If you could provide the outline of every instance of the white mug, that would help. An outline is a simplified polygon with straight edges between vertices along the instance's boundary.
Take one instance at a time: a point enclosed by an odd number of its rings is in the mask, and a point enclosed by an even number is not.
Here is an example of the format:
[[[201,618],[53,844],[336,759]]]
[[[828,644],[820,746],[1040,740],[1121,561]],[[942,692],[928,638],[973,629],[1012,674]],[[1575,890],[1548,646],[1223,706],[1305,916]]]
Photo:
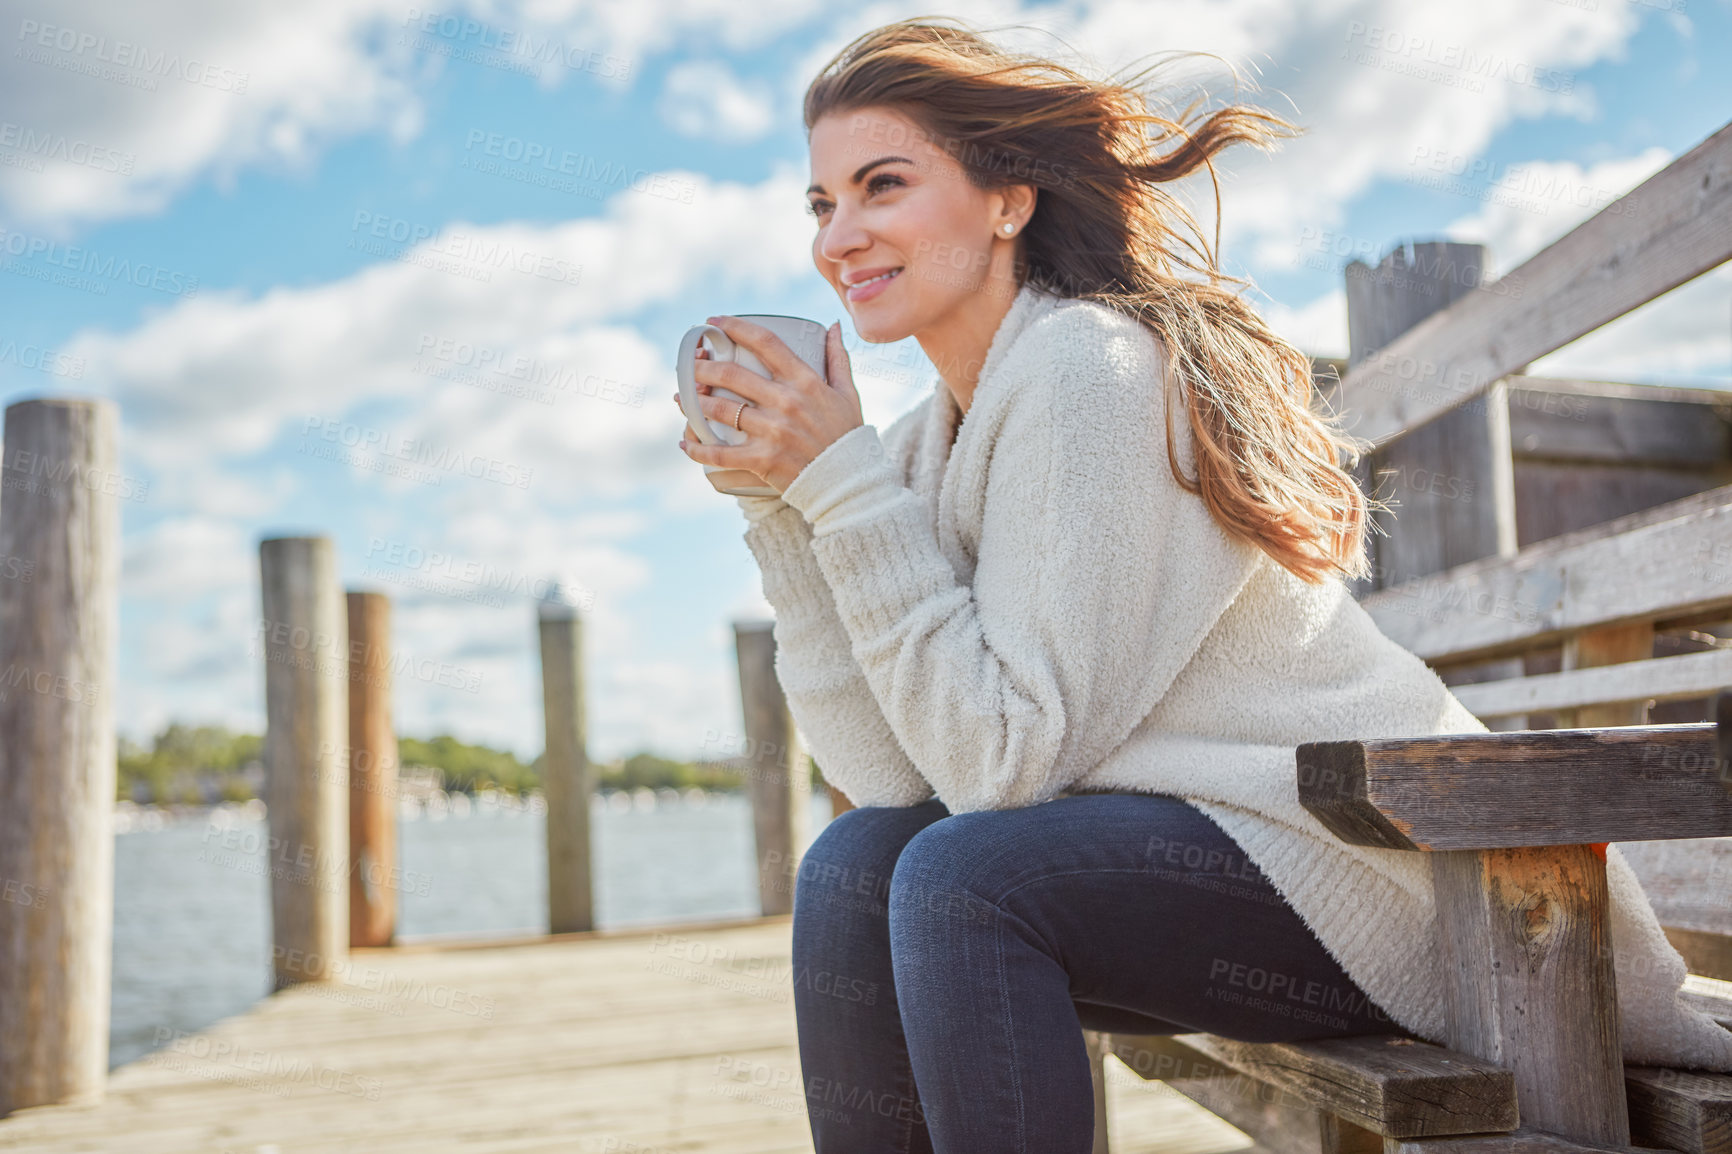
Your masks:
[[[706,419],[700,406],[694,372],[699,341],[707,341],[713,361],[732,362],[767,377],[773,375],[749,349],[737,345],[719,327],[701,323],[690,328],[682,338],[676,360],[676,372],[682,409],[700,443],[737,445],[747,440],[747,434],[729,421]],[[815,369],[821,379],[827,381],[825,354],[827,326],[812,320],[793,316],[762,314],[738,314],[740,319],[753,322],[775,333],[795,355]],[[749,470],[704,464],[705,476],[719,492],[741,496],[779,496],[779,492]],[[745,400],[727,388],[712,385],[710,395],[737,402]]]

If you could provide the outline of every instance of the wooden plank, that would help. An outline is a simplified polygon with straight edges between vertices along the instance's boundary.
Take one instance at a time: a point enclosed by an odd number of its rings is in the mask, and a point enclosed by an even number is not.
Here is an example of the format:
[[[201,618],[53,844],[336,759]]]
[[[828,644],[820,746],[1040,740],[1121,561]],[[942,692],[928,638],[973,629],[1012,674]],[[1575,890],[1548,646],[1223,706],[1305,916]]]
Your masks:
[[[1624,701],[1669,701],[1706,697],[1732,681],[1732,648],[1510,679],[1453,686],[1450,691],[1468,710],[1482,719]]]
[[[1562,671],[1611,666],[1650,659],[1654,656],[1654,626],[1652,621],[1639,621],[1592,630],[1586,630],[1566,638],[1562,653]],[[1646,721],[1647,703],[1641,699],[1598,704],[1560,712],[1558,727],[1589,728],[1641,725]]]
[[[1680,952],[1690,973],[1732,981],[1732,934],[1710,932],[1662,924],[1663,929],[1670,944]],[[1732,1030],[1732,1017],[1721,1023]]]
[[[1577,1141],[1607,1145],[1630,1144],[1630,1121],[1625,1101],[1617,1000],[1610,940],[1605,862],[1587,845],[1565,845],[1546,848],[1443,852],[1431,855],[1445,996],[1446,1040],[1451,1047],[1507,1069],[1514,1075],[1522,1125]]]
[[[1524,1127],[1509,1134],[1408,1140],[1385,1139],[1384,1154],[1663,1154],[1650,1148],[1574,1142],[1553,1134]]]
[[[1493,382],[1732,258],[1732,125],[1727,125],[1497,282],[1483,286],[1445,310],[1420,323],[1377,355],[1349,371],[1341,390],[1353,434],[1382,445],[1483,393]]]
[[[1722,836],[1732,834],[1732,796],[1721,781],[1713,724],[1451,735],[1373,741],[1308,743],[1297,747],[1300,802],[1339,838],[1352,844],[1434,851]]]
[[[1616,518],[1664,505],[1726,484],[1732,480],[1732,469],[1679,469],[1655,466],[1632,467],[1584,462],[1516,458],[1513,466],[1518,545],[1521,549],[1570,532],[1592,528]]]
[[[1464,1054],[1409,1038],[1376,1036],[1327,1039],[1289,1044],[1242,1043],[1210,1034],[1177,1035],[1178,1042],[1259,1081],[1286,1091],[1310,1105],[1387,1136],[1405,1137],[1507,1130],[1517,1126],[1515,1088],[1510,1072]]]
[[[1158,1080],[1251,1137],[1259,1154],[1325,1154],[1326,1132],[1319,1112],[1313,1105],[1289,1091],[1258,1080],[1211,1058],[1172,1035],[1106,1035],[1108,1047],[1125,1065],[1147,1080]]]
[[[1556,640],[1576,630],[1683,615],[1732,605],[1732,485],[1526,547],[1513,557],[1481,560],[1369,595],[1361,602],[1382,631],[1403,647],[1433,663],[1502,655]]]
[[[1722,391],[1517,375],[1509,378],[1509,414],[1512,450],[1518,459],[1628,466],[1643,464],[1677,469],[1716,470],[1732,465],[1732,397]]]
[[[1721,1154],[1732,1149],[1732,1076],[1652,1067],[1631,1067],[1625,1072],[1633,1139],[1643,1145],[1671,1148],[1690,1154]]]

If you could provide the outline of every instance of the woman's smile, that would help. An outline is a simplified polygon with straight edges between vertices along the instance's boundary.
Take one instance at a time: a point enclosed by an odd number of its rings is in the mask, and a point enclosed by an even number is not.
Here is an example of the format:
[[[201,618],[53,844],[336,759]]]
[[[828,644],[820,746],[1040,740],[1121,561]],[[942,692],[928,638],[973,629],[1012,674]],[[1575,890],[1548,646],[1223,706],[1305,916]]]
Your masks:
[[[869,300],[883,292],[890,282],[902,271],[902,267],[898,266],[885,272],[849,283],[846,289],[846,297],[849,302],[856,303]]]

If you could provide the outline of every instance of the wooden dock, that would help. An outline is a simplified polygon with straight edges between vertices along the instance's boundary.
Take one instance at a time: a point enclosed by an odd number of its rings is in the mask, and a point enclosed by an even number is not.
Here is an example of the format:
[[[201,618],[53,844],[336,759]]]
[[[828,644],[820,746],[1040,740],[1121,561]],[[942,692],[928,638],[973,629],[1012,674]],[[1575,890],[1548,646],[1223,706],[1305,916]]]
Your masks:
[[[484,1151],[640,1154],[792,1154],[812,1149],[801,1087],[790,976],[789,915],[720,922],[482,942],[412,944],[389,949],[356,949],[336,981],[294,986],[200,1032],[167,1036],[152,1054],[112,1071],[101,1104],[32,1107],[0,1121],[0,1150],[116,1154],[277,1154]],[[1115,1059],[1108,1059],[1109,1116],[1115,1154],[1207,1154],[1247,1147],[1251,1140],[1159,1083],[1145,1083]]]

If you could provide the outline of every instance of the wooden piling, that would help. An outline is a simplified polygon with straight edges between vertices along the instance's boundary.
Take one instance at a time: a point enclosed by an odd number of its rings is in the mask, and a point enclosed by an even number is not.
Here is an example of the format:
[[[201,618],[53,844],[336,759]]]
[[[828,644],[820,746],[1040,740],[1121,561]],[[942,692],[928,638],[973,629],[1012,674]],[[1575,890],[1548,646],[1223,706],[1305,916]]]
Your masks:
[[[392,678],[389,598],[383,593],[353,591],[347,592],[348,651],[349,803],[349,945],[354,946],[387,946],[393,944],[398,900],[396,840],[398,753],[392,713]]]
[[[264,752],[268,827],[266,867],[271,881],[274,974],[277,987],[329,978],[347,957],[348,923],[347,623],[336,574],[335,550],[329,537],[287,537],[262,540],[260,548],[267,724]]]
[[[1517,545],[1507,390],[1501,381],[1473,400],[1416,429],[1371,455],[1370,466],[1378,492],[1395,503],[1394,519],[1380,518],[1389,535],[1370,537],[1377,572],[1365,593],[1483,557],[1513,555]],[[1346,267],[1350,368],[1373,356],[1424,318],[1481,289],[1489,256],[1484,245],[1447,242],[1420,242],[1395,248],[1373,269],[1356,260]],[[1433,370],[1420,364],[1412,369],[1416,380]]]
[[[744,760],[752,809],[758,870],[761,912],[766,915],[792,913],[792,886],[787,884],[809,839],[810,772],[774,668],[775,644],[772,621],[749,621],[734,624],[746,746]]]
[[[0,1023],[0,1113],[57,1102],[95,1102],[103,1096],[108,1056],[116,756],[112,703],[117,615],[118,494],[129,485],[117,466],[117,411],[108,401],[55,398],[16,402],[5,409],[0,530]]]
[[[594,930],[590,803],[592,787],[588,756],[582,668],[581,621],[578,609],[556,585],[537,606],[544,703],[545,737],[543,788],[547,806],[546,845],[548,873],[549,933],[559,933]]]

